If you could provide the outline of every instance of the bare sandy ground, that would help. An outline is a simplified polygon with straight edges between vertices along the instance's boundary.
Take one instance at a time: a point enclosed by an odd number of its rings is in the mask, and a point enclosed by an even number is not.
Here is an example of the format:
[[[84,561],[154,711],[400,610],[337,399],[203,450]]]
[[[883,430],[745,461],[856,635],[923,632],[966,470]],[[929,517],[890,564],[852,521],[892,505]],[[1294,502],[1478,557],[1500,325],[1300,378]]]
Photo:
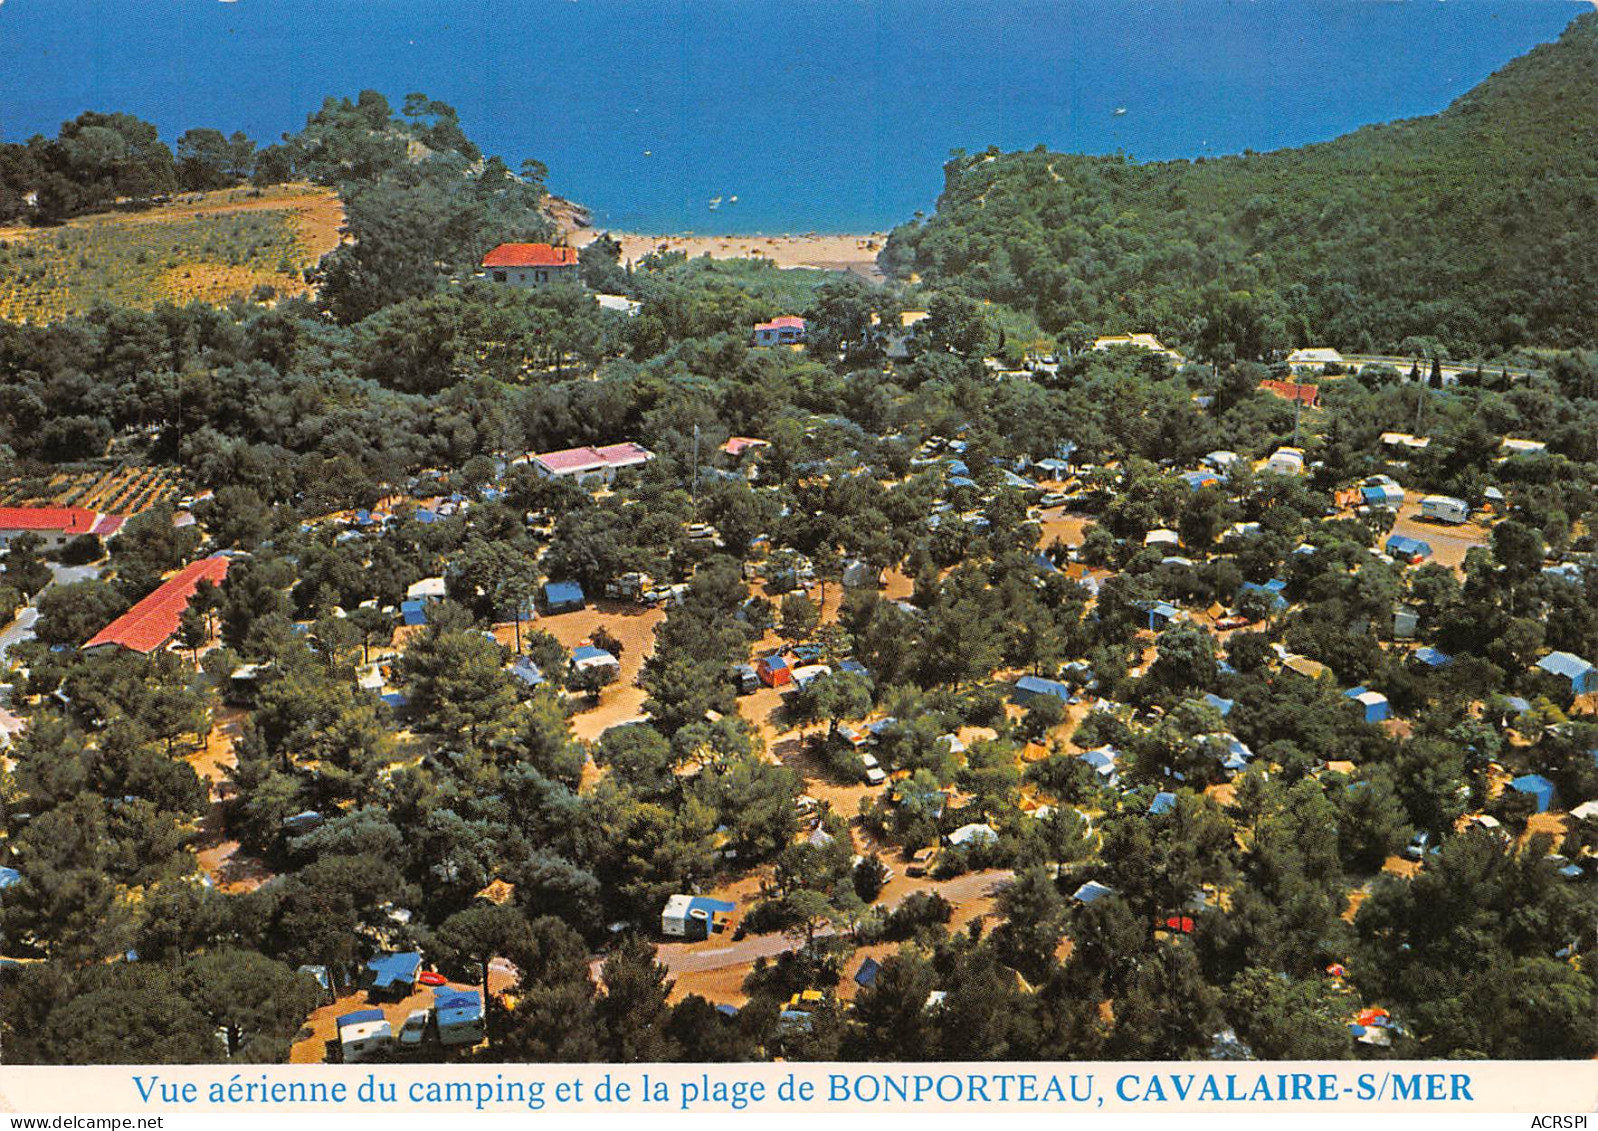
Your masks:
[[[641,718],[646,694],[636,683],[644,661],[653,651],[655,630],[664,619],[666,609],[619,602],[601,601],[575,612],[546,616],[523,623],[523,631],[538,630],[549,632],[568,650],[589,642],[594,632],[602,626],[623,644],[618,680],[603,690],[597,706],[584,697],[577,699],[579,709],[571,721],[575,737],[592,742],[612,726]],[[514,649],[514,624],[495,625],[495,637],[504,645]]]
[[[135,211],[113,211],[89,214],[68,220],[62,227],[78,228],[107,223],[138,225],[257,211],[285,211],[295,213],[301,237],[311,255],[319,259],[338,246],[343,237],[344,209],[341,200],[332,190],[304,183],[295,183],[258,190],[248,186],[202,193],[181,193],[169,203]],[[12,226],[0,228],[0,239],[24,240],[48,234],[55,229]]]
[[[805,268],[853,272],[869,278],[882,278],[875,259],[886,239],[886,234],[735,236],[659,235],[612,232],[611,236],[621,242],[623,262],[636,261],[656,251],[683,251],[691,258],[707,255],[716,259],[763,258],[782,268]],[[580,248],[602,234],[594,230],[580,230],[570,234],[571,242]]]
[[[224,808],[234,792],[231,774],[238,764],[234,744],[240,733],[245,713],[235,708],[220,707],[214,712],[212,728],[201,748],[190,753],[185,759],[208,788],[209,801],[195,848],[199,866],[219,891],[232,894],[254,890],[272,877],[273,873],[259,860],[244,854],[238,841],[232,838],[225,826]]]
[[[1452,525],[1434,522],[1420,517],[1420,504],[1418,499],[1402,504],[1390,535],[1404,535],[1425,541],[1433,548],[1433,561],[1450,568],[1463,577],[1463,563],[1467,551],[1474,546],[1484,546],[1490,542],[1491,528],[1477,519],[1464,524]]]

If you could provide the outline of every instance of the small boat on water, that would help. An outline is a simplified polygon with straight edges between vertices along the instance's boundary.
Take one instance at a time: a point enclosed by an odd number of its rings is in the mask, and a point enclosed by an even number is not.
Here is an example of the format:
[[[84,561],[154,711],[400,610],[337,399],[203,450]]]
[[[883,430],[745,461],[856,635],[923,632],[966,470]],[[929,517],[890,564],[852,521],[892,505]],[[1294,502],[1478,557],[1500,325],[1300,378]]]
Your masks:
[[[714,210],[718,209],[722,202],[723,198],[718,195],[718,196],[711,198],[708,204],[709,210]]]
[[[1113,112],[1113,116],[1119,117],[1120,116],[1124,116],[1127,112],[1127,108],[1123,106],[1116,108]]]

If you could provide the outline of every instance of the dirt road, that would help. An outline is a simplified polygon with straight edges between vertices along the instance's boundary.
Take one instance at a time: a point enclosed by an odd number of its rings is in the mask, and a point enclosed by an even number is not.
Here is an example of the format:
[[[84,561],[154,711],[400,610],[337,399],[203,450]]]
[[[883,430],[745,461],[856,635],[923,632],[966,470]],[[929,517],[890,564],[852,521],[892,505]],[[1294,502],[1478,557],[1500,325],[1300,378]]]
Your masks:
[[[674,976],[750,964],[762,957],[769,958],[797,948],[798,940],[782,934],[762,934],[725,942],[720,938],[693,943],[666,943],[657,947],[657,958]],[[945,881],[914,881],[891,906],[896,906],[913,890],[936,891],[957,908],[990,898],[1013,878],[1013,872],[1006,870],[990,870],[968,874]],[[817,936],[829,936],[837,932],[824,927]]]

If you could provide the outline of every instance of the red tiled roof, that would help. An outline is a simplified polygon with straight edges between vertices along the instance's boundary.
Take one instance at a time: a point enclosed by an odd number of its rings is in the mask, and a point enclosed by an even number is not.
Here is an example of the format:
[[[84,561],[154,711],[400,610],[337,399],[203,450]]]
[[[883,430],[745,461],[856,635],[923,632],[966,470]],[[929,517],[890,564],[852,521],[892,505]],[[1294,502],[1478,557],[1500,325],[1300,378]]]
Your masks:
[[[116,515],[102,515],[95,523],[90,532],[98,536],[108,536],[119,531],[126,521],[128,516]]]
[[[1318,386],[1314,384],[1302,384],[1269,379],[1261,380],[1260,387],[1278,396],[1291,401],[1298,401],[1313,408],[1318,402]]]
[[[806,325],[805,319],[797,316],[781,316],[764,323],[756,323],[755,331],[781,329],[804,329]]]
[[[228,557],[213,556],[190,563],[82,646],[86,649],[112,645],[147,654],[156,650],[166,643],[178,629],[180,621],[201,579],[220,585],[226,576],[229,564]]]
[[[58,531],[66,535],[90,534],[99,516],[95,512],[79,507],[0,507],[0,529],[34,531]]]
[[[550,267],[576,265],[578,261],[576,249],[568,247],[558,247],[547,244],[508,243],[499,245],[484,256],[481,266],[488,268]]]
[[[735,436],[728,439],[721,449],[726,453],[733,456],[741,455],[744,451],[757,447],[769,447],[769,442],[762,439]]]

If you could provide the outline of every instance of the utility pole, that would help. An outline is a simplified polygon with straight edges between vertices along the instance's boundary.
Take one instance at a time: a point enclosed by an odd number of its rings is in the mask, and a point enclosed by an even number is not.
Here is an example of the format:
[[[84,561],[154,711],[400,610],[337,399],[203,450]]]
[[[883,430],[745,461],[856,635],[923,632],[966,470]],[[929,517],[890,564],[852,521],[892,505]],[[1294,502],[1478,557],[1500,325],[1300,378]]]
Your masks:
[[[700,427],[697,423],[694,427],[693,462],[693,468],[691,486],[691,498],[694,515],[697,520],[697,490],[699,455]]]

